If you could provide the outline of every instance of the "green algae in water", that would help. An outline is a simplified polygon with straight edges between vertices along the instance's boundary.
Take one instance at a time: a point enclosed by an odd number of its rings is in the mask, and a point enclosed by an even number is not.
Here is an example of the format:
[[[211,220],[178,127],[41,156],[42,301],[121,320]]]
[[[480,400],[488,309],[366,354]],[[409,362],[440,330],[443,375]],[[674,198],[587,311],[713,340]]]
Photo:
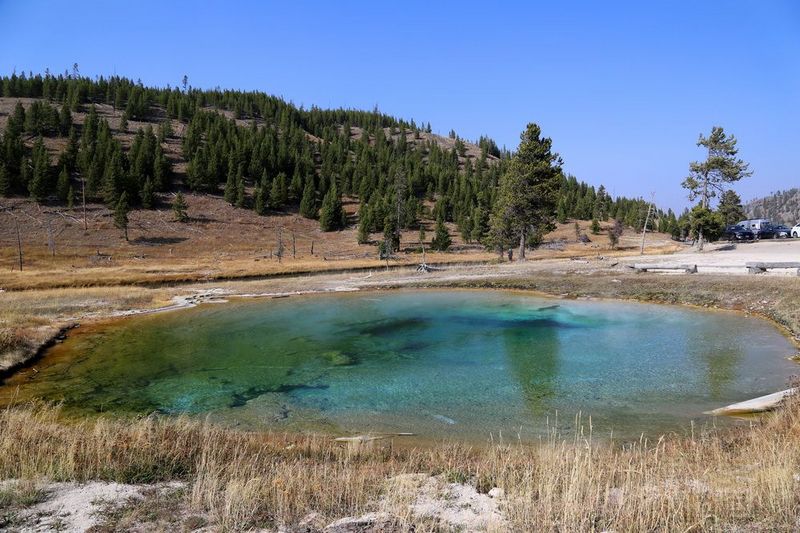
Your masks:
[[[554,426],[570,432],[577,412],[582,412],[585,425],[591,415],[594,434],[628,436],[686,429],[690,419],[701,419],[705,410],[782,389],[796,366],[784,357],[793,347],[767,321],[725,313],[708,313],[666,306],[610,302],[557,301],[508,292],[452,291],[418,291],[318,296],[286,299],[244,301],[127,319],[95,331],[74,334],[37,364],[38,373],[15,376],[0,391],[0,401],[38,397],[59,401],[77,412],[194,414],[247,427],[299,430],[414,432],[426,437],[481,438],[502,433],[506,438],[535,438]]]

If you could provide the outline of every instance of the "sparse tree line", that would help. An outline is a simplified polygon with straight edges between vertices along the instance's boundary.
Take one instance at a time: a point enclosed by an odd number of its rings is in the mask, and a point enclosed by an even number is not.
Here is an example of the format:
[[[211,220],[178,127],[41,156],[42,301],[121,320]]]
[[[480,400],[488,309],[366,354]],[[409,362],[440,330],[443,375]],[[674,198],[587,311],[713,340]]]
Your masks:
[[[341,197],[358,200],[358,242],[367,243],[377,233],[387,254],[401,249],[401,230],[419,229],[422,217],[436,220],[432,248],[447,249],[452,241],[444,222],[454,222],[464,240],[499,250],[520,246],[520,252],[538,244],[555,219],[607,220],[612,218],[641,230],[648,205],[643,199],[612,198],[602,186],[597,189],[562,173],[559,155],[551,153],[550,142],[534,124],[529,126],[516,153],[500,150],[488,136],[479,138],[480,157],[466,158],[466,144],[452,131],[453,150],[422,136],[431,125],[418,126],[374,111],[303,109],[263,93],[191,89],[184,77],[182,87],[150,88],[121,77],[89,79],[73,73],[56,76],[23,75],[0,78],[3,96],[37,98],[27,109],[17,103],[0,140],[0,195],[27,195],[39,202],[56,199],[70,206],[83,193],[88,201],[102,201],[114,211],[116,225],[127,228],[127,209],[155,207],[157,192],[174,190],[172,167],[164,152],[164,142],[173,135],[170,118],[185,123],[181,149],[188,166],[184,185],[197,192],[223,194],[228,203],[263,215],[295,208],[303,217],[318,219],[324,232],[341,229],[349,224]],[[125,150],[107,122],[98,115],[95,104],[109,104],[121,115],[123,131],[129,118],[154,123],[136,131],[130,148]],[[657,211],[655,229],[676,234],[679,223],[673,213]],[[54,165],[44,145],[45,136],[67,139]],[[185,199],[180,196],[175,218],[186,220]],[[82,125],[73,124],[72,112],[86,112]],[[232,111],[233,119],[218,110]]]

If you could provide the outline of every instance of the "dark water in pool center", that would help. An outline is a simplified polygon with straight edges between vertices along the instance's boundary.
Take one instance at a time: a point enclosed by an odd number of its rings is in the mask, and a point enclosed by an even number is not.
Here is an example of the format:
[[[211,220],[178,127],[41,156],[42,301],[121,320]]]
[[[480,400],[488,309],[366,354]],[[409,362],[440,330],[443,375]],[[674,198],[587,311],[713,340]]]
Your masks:
[[[214,420],[262,428],[348,432],[414,432],[423,437],[481,438],[502,433],[505,439],[546,434],[549,425],[571,432],[579,410],[586,425],[590,414],[595,434],[628,436],[689,428],[689,420],[705,419],[702,411],[782,389],[797,366],[785,358],[793,351],[791,344],[767,321],[738,315],[632,303],[550,300],[520,293],[468,291],[417,291],[328,295],[272,300],[239,301],[122,320],[107,326],[73,334],[37,364],[38,373],[15,376],[0,391],[0,401],[33,397],[61,400],[71,409],[117,413],[148,412],[207,414]]]

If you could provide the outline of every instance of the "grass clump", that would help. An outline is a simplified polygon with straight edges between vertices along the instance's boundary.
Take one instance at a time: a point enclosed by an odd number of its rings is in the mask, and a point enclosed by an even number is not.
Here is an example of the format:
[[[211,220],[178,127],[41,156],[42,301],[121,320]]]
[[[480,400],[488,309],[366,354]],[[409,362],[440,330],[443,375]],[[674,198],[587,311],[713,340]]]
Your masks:
[[[554,435],[537,445],[497,444],[479,447],[445,443],[421,449],[401,449],[388,444],[362,447],[343,446],[321,436],[254,433],[228,429],[182,418],[147,418],[135,420],[94,419],[69,422],[61,418],[58,407],[40,404],[19,405],[0,412],[0,479],[40,480],[184,481],[187,489],[169,494],[154,494],[150,506],[134,502],[122,509],[109,509],[108,527],[127,527],[138,519],[164,521],[164,509],[178,507],[214,527],[229,530],[296,525],[313,511],[326,521],[383,509],[388,501],[413,503],[420,485],[391,483],[404,473],[438,477],[446,482],[472,485],[482,494],[496,486],[504,490],[498,506],[513,530],[688,530],[754,528],[762,530],[792,530],[800,517],[800,405],[794,399],[781,410],[747,427],[699,432],[692,436],[669,435],[657,440],[620,443],[596,442],[578,435],[568,439]],[[429,528],[432,517],[399,516],[407,527]],[[6,509],[19,505],[23,497],[5,495],[2,504]],[[31,492],[27,502],[36,501],[37,493]]]

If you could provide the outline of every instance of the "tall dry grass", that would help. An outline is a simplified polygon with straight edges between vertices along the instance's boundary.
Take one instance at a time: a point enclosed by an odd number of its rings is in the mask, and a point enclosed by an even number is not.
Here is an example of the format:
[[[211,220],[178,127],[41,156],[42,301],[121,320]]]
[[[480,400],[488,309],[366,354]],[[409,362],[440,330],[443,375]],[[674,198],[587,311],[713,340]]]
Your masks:
[[[64,421],[57,406],[34,404],[12,407],[0,412],[0,479],[106,480],[141,483],[182,479],[191,485],[185,496],[188,508],[207,513],[217,527],[230,531],[275,524],[292,525],[314,510],[328,520],[386,508],[387,500],[413,502],[415,494],[400,495],[392,477],[405,473],[424,473],[474,485],[482,493],[497,485],[506,491],[500,507],[513,530],[560,531],[726,530],[747,527],[759,530],[796,530],[800,510],[800,405],[796,402],[748,428],[703,431],[692,437],[668,436],[653,442],[644,440],[625,444],[597,442],[579,435],[567,440],[555,435],[536,445],[503,444],[472,448],[461,444],[442,444],[420,449],[342,446],[322,436],[298,436],[243,432],[183,418],[147,418],[129,421],[101,419]],[[399,527],[426,530],[438,527],[428,519],[398,512]]]

